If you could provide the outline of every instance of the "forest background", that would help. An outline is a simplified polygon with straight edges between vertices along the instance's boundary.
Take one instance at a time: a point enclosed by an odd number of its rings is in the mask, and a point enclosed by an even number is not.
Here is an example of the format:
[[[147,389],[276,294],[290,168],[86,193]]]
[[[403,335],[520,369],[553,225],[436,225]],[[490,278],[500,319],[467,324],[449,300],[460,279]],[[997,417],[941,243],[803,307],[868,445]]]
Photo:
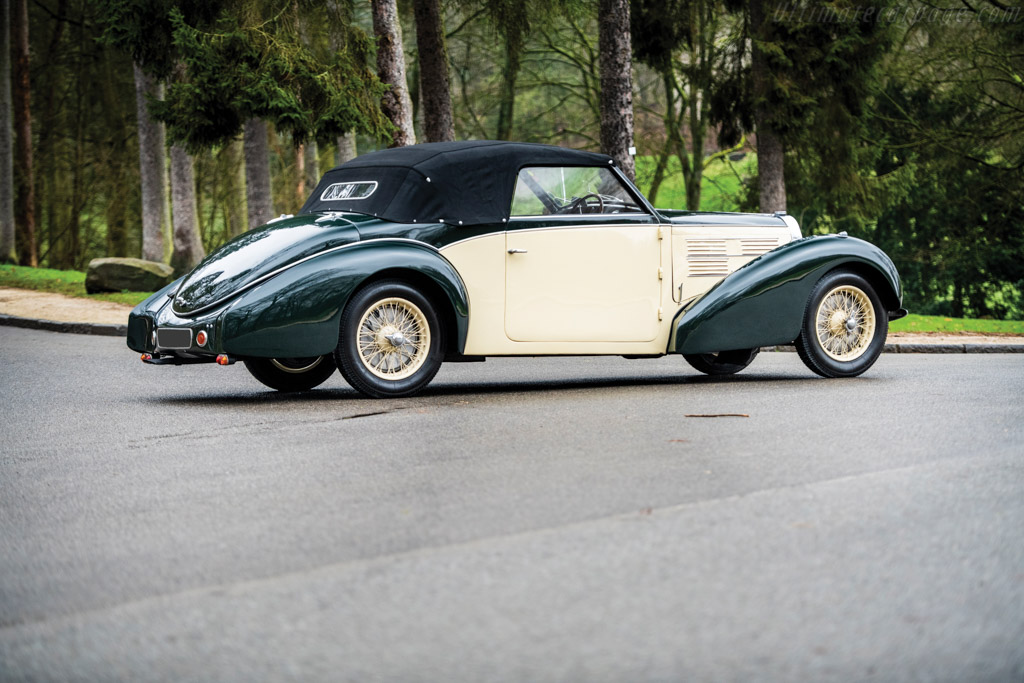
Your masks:
[[[356,154],[392,145],[448,139],[512,139],[602,151],[614,155],[656,206],[697,210],[788,210],[808,235],[844,230],[877,244],[892,256],[904,279],[905,305],[917,314],[1024,319],[1024,6],[1004,0],[785,2],[773,0],[328,0],[4,0],[0,41],[0,261],[76,270],[100,256],[144,256],[185,270],[224,241],[279,214],[297,212],[323,171]]]

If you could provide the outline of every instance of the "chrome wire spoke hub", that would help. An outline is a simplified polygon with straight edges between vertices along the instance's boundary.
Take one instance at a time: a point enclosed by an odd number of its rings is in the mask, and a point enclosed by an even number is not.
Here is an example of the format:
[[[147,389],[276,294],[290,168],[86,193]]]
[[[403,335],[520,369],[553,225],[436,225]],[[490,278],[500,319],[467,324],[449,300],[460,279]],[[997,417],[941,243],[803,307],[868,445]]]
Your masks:
[[[874,337],[876,321],[874,308],[867,294],[859,288],[851,285],[842,285],[829,291],[819,305],[816,316],[816,336],[821,347],[828,356],[839,361],[853,361],[864,354]]]
[[[365,367],[376,376],[388,380],[400,380],[412,375],[425,363],[430,347],[430,329],[423,312],[413,303],[403,298],[387,298],[374,303],[365,313],[359,323],[357,344],[360,358]]]

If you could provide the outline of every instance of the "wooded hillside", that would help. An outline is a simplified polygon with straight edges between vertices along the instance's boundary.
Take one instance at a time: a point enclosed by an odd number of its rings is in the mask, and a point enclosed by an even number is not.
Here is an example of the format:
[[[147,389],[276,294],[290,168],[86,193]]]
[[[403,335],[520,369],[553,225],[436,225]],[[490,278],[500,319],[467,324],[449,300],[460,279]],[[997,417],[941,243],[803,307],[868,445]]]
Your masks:
[[[616,157],[657,205],[675,208],[786,211],[798,217],[806,234],[841,231],[873,241],[894,257],[904,279],[907,306],[918,313],[1024,319],[1024,5],[997,0],[791,2],[772,0],[4,0],[0,36],[0,261],[80,269],[99,256],[141,256],[185,270],[226,240],[277,215],[297,211],[323,171],[357,154],[390,145],[450,139],[504,138],[604,151]]]

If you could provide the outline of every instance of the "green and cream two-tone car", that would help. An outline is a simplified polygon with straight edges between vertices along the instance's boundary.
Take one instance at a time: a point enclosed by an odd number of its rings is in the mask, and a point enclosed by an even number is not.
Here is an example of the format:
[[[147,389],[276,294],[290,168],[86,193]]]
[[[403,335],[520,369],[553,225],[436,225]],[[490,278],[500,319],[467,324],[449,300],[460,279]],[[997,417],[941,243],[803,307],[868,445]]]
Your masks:
[[[640,359],[678,353],[700,372],[725,375],[746,368],[763,345],[793,344],[810,370],[825,377],[852,377],[867,371],[882,351],[890,320],[903,315],[899,277],[891,260],[878,247],[843,234],[802,238],[796,221],[789,216],[655,210],[608,156],[543,145],[490,141],[418,144],[370,153],[328,171],[300,212],[243,234],[216,250],[190,273],[139,305],[129,317],[128,345],[152,365],[241,361],[260,382],[282,391],[312,390],[338,370],[355,389],[374,397],[406,397],[426,387],[444,361],[475,361],[491,356],[614,355]]]

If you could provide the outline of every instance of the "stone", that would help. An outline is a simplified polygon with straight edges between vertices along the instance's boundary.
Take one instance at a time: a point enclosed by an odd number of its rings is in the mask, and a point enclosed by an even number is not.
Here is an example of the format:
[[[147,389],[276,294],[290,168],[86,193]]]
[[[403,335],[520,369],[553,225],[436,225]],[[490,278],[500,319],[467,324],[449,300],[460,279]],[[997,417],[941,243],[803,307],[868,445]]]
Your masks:
[[[109,257],[93,259],[88,265],[85,283],[87,293],[131,291],[142,292],[152,292],[162,288],[173,280],[174,272],[171,266],[163,263],[144,260],[136,258],[125,258]]]

